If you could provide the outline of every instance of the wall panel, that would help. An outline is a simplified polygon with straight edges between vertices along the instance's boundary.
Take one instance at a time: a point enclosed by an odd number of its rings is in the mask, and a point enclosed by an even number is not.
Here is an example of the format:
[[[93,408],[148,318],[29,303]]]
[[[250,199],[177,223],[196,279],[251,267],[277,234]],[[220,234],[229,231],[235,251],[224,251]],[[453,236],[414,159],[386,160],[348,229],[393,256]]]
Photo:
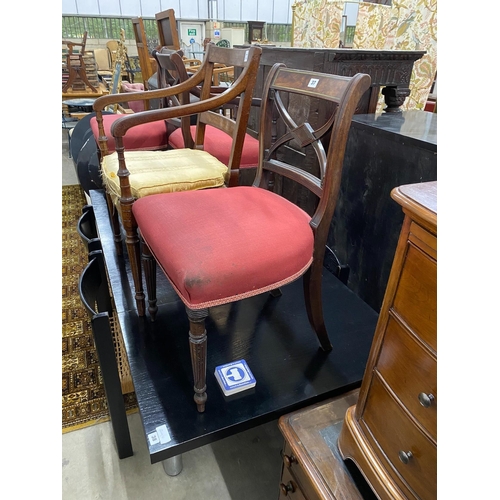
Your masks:
[[[160,8],[153,13],[150,17],[154,17],[154,13],[155,14],[159,12],[162,12],[169,9],[173,9],[175,13],[176,17],[176,19],[180,17],[181,5],[182,2],[179,0],[160,0]],[[143,1],[145,0],[140,0]]]
[[[273,23],[280,24],[292,24],[292,13],[291,6],[295,0],[281,0],[283,1],[273,2]]]
[[[98,0],[77,0],[77,4],[78,14],[83,15],[93,16],[100,15]]]
[[[272,21],[273,15],[273,2],[260,0],[258,3],[258,9],[257,16],[256,20],[264,20],[271,19],[270,23],[274,21]]]
[[[131,17],[140,16],[147,18],[153,18],[156,13],[173,8],[177,19],[209,19],[208,0],[66,0],[62,0],[62,15],[69,15],[100,16],[98,15]],[[246,22],[250,20],[264,21],[268,23],[291,24],[291,5],[294,0],[217,0],[218,21],[225,21]]]
[[[120,2],[122,2],[122,5],[126,4],[127,0],[98,0],[99,6],[100,15],[104,15],[109,16],[107,15],[116,16],[116,12],[121,12],[121,7]],[[137,3],[133,0],[128,0],[133,2],[136,7]]]
[[[221,19],[236,21],[241,21],[241,8],[242,0],[218,0],[219,10],[219,15]]]
[[[263,21],[265,20],[258,17],[257,1],[252,2],[246,1],[242,1],[242,10],[241,17],[242,15],[242,20],[247,21]],[[260,0],[261,2],[264,0]]]
[[[162,11],[161,4],[160,0],[140,0],[140,9],[135,8],[135,14],[129,14],[133,17],[140,17],[138,16],[149,18],[154,17],[156,13],[160,12]],[[132,3],[137,1],[136,0],[126,0]]]
[[[78,14],[76,0],[62,0],[62,13],[65,14],[71,15],[72,14]]]

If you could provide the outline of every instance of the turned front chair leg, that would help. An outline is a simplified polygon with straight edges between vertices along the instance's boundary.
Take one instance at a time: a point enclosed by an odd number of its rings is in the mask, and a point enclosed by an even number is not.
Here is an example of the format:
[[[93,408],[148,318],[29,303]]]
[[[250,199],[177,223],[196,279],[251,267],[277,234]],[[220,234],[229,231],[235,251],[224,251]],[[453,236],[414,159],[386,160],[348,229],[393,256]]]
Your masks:
[[[141,237],[142,245],[142,260],[144,271],[149,306],[148,310],[152,321],[155,321],[156,316],[158,309],[157,305],[156,286],[156,261],[152,255],[148,246]]]
[[[207,399],[206,388],[207,344],[207,335],[205,327],[205,319],[208,315],[208,309],[194,310],[186,308],[190,326],[189,337],[191,358],[194,381],[194,400],[197,405],[197,410],[201,413],[205,411],[205,403]]]
[[[314,265],[318,262],[316,260],[303,276],[303,284],[305,303],[309,321],[317,336],[321,346],[324,351],[332,351],[332,346],[326,328],[324,321],[322,302],[322,265]]]
[[[119,218],[118,207],[115,206],[110,195],[106,192],[106,198],[110,220],[112,225],[113,235],[116,251],[118,256],[122,256],[123,254],[122,240],[121,227],[120,219]]]
[[[131,211],[131,204],[121,204],[122,223],[125,230],[126,239],[126,243],[132,274],[135,293],[135,297],[138,313],[141,317],[145,315],[145,297],[142,280],[142,270],[140,246],[140,242],[138,234],[137,224],[136,224]]]

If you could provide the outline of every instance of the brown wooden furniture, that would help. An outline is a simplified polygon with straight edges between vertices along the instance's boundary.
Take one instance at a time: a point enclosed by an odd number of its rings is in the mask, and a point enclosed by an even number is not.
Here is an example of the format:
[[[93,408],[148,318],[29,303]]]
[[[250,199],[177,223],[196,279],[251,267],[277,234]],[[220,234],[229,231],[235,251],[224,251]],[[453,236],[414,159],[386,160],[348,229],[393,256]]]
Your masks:
[[[401,186],[392,190],[391,197],[401,205],[405,215],[404,221],[357,404],[347,410],[338,445],[343,458],[353,460],[381,499],[435,499],[437,479],[437,328],[436,324],[437,254],[437,181]]]
[[[67,71],[69,72],[68,79],[63,86],[62,91],[64,94],[70,87],[76,91],[85,91],[88,86],[92,92],[98,93],[97,88],[91,83],[87,77],[84,57],[87,35],[87,31],[85,31],[81,43],[70,41],[63,41],[62,43],[67,45],[68,49],[66,60]],[[74,51],[76,47],[79,47],[78,52]]]
[[[282,416],[277,423],[284,438],[284,445],[282,453],[283,464],[279,488],[279,500],[364,500],[375,499],[375,496],[358,471],[354,468],[349,469],[347,465],[342,459],[338,450],[337,441],[346,410],[357,401],[359,390],[357,389],[345,394]]]
[[[324,351],[332,349],[323,317],[321,285],[325,244],[339,189],[345,147],[351,120],[359,100],[370,85],[370,76],[360,74],[350,78],[294,70],[277,63],[269,73],[262,99],[259,164],[253,186],[235,186],[228,189],[211,189],[187,191],[142,197],[134,202],[132,210],[144,243],[146,281],[152,317],[156,314],[155,265],[157,261],[185,305],[190,324],[189,339],[194,380],[194,399],[199,412],[205,411],[206,393],[206,337],[205,322],[209,307],[230,303],[268,292],[275,296],[280,295],[279,288],[304,276],[304,297],[308,319]],[[318,208],[312,216],[273,191],[275,177],[284,177],[287,182],[296,183],[298,189],[310,191],[318,197]],[[284,163],[282,153],[292,141],[304,149],[314,150],[321,165],[320,175],[315,178],[302,170],[300,161],[295,165]],[[296,95],[309,96],[311,106],[330,109],[327,119],[315,128],[307,121],[307,113],[290,114],[287,105]],[[247,123],[237,117],[239,140],[244,138]],[[233,51],[209,44],[204,64],[212,51]],[[238,111],[250,109],[251,99],[240,102]],[[203,129],[199,129],[194,143],[202,145]],[[125,164],[121,157],[120,178],[126,180]],[[214,123],[221,123],[223,114],[211,113]],[[214,103],[225,94],[231,92],[231,86],[225,93],[211,99]],[[328,138],[329,150],[326,156],[323,144]],[[203,102],[189,106],[202,110]],[[170,113],[175,113],[180,107],[170,108]],[[197,78],[198,72],[187,81]],[[133,116],[124,119],[132,122]]]
[[[214,86],[219,86],[222,82],[228,87],[234,79],[234,67],[232,66],[228,67],[220,64],[214,70],[213,82],[212,82]],[[195,72],[201,67],[202,61],[197,60],[195,59],[187,59],[184,61],[188,71],[191,73]],[[198,65],[194,62],[198,61]]]
[[[175,125],[175,129],[171,127],[168,139],[169,147],[174,149],[195,148],[195,139],[199,120],[201,125],[205,125],[203,149],[226,165],[230,164],[231,160],[230,156],[233,148],[233,134],[228,134],[229,123],[233,122],[232,128],[236,127],[236,119],[238,107],[238,100],[222,105],[220,111],[224,116],[225,127],[219,127],[205,121],[206,117],[211,117],[211,115],[198,115],[184,116]],[[175,52],[169,49],[163,48],[159,51],[153,51],[158,67],[158,81],[162,87],[177,84],[188,79],[190,75],[180,55],[182,51]],[[258,164],[259,144],[257,137],[250,131],[246,132],[238,167],[233,162],[228,183],[231,186],[238,185],[240,173],[249,169],[255,170]],[[201,88],[194,87],[189,91],[184,92],[182,98],[183,104],[200,101]],[[180,99],[172,95],[169,102],[162,101],[162,107],[181,104]],[[224,92],[227,88],[214,85],[210,91],[215,95]],[[216,63],[213,70],[214,76],[219,70],[220,63]],[[252,106],[260,106],[260,100],[252,99]]]
[[[128,58],[127,49],[125,43],[120,40],[109,40],[106,44],[107,49],[111,60],[111,68],[114,70],[118,62],[117,59],[118,54],[120,55],[121,79],[129,79],[130,83],[133,83],[133,78],[130,77],[134,75],[129,74],[127,66],[129,66],[128,62]]]
[[[105,95],[109,94],[109,90],[101,83],[97,88],[97,92],[93,92],[91,89],[87,88],[83,91],[73,91],[72,89],[68,89],[66,92],[62,92],[62,100],[72,99],[79,98],[96,98]]]
[[[152,59],[149,53],[144,25],[142,17],[135,17],[131,19],[134,33],[141,72],[142,79],[145,89],[148,90],[148,79],[155,73],[152,64]]]
[[[102,157],[103,183],[114,204],[118,206],[126,236],[126,243],[133,274],[137,307],[139,316],[145,315],[145,297],[143,291],[139,241],[136,222],[131,212],[136,199],[154,193],[220,186],[229,181],[232,168],[239,168],[247,126],[248,115],[252,100],[252,92],[261,51],[258,47],[243,49],[226,49],[210,45],[201,69],[182,83],[163,89],[139,93],[138,96],[153,99],[162,99],[180,95],[184,92],[200,87],[200,102],[149,111],[121,117],[110,128],[116,145],[116,152]],[[163,151],[141,151],[139,156],[133,151],[125,151],[126,134],[132,135],[136,127],[157,124],[164,125],[165,121],[194,114],[200,115],[194,139],[195,143],[193,149],[188,148]],[[228,163],[224,164],[203,149],[206,125],[224,129],[233,139],[232,147]],[[214,67],[217,62],[243,67],[239,79],[223,93],[213,96],[211,92]],[[99,146],[102,152],[107,151],[107,137],[101,133],[103,126],[102,111],[108,104],[121,97],[107,96],[95,101],[96,118],[100,133]],[[232,102],[240,97],[236,121],[216,112],[223,106]],[[141,181],[146,178],[150,180],[146,187]],[[130,99],[130,93],[120,99]],[[187,169],[186,161],[191,167]],[[134,162],[132,157],[139,159]]]
[[[281,47],[273,47],[266,45],[260,45],[262,49],[262,55],[254,93],[256,97],[262,96],[265,79],[272,66],[277,62],[283,62],[287,67],[344,76],[352,76],[358,73],[364,73],[371,76],[371,85],[360,101],[355,113],[375,113],[381,87],[391,87],[398,96],[404,96],[409,95],[409,84],[414,62],[424,55],[426,51],[399,51],[340,49]],[[313,175],[317,175],[318,165],[313,154],[307,152],[303,162]],[[253,108],[249,120],[249,127],[253,130],[259,131],[260,115],[259,110]],[[310,111],[316,116],[309,116],[310,121],[323,120],[324,109]],[[308,200],[301,201],[308,210],[313,209],[316,201],[312,195]],[[289,197],[292,201],[296,201],[296,192],[287,191],[285,186],[284,196]],[[308,107],[306,102],[303,106],[300,101],[301,97],[297,97],[293,105],[298,109]],[[404,101],[404,97],[396,105],[396,100],[390,101],[390,107],[396,110]],[[290,149],[290,154],[295,155],[292,145]]]
[[[181,48],[179,40],[174,9],[168,9],[166,10],[155,14],[159,37],[160,47],[166,47],[173,50],[180,50]]]
[[[289,47],[278,47],[262,44],[262,56],[255,91],[256,96],[262,95],[263,85],[267,74],[275,62],[283,62],[288,67],[345,76],[352,76],[358,73],[365,73],[371,76],[372,82],[371,86],[359,104],[356,113],[375,113],[381,88],[386,88],[385,101],[389,111],[397,112],[410,92],[409,86],[414,62],[424,56],[425,51],[391,50],[307,48]],[[259,120],[252,115],[250,121],[254,119]]]
[[[264,27],[265,23],[260,21],[248,21],[248,32],[249,34],[248,43],[256,42],[254,41],[260,42],[264,41]]]

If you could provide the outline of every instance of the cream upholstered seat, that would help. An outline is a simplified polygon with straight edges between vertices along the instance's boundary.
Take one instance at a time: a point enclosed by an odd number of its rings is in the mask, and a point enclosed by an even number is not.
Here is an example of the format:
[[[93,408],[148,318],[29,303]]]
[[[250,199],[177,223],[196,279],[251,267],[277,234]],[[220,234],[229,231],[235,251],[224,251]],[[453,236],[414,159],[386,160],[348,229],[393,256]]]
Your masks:
[[[190,149],[181,150],[157,151],[127,151],[125,155],[132,195],[135,199],[154,194],[197,189],[213,188],[223,186],[229,167],[205,151]],[[118,156],[116,152],[103,158],[101,168],[105,185],[114,203],[118,203],[121,193],[120,184],[118,175],[119,165]]]
[[[139,315],[145,315],[145,299],[143,289],[139,239],[136,223],[130,211],[135,200],[157,193],[170,193],[181,190],[195,190],[225,186],[229,182],[232,170],[239,168],[260,57],[262,51],[260,47],[237,49],[222,48],[211,45],[208,49],[201,68],[187,80],[166,88],[147,92],[151,99],[167,99],[175,97],[181,105],[126,115],[117,118],[111,126],[116,151],[103,156],[101,164],[102,178],[111,204],[117,206],[126,235],[126,242],[134,282],[136,303]],[[198,121],[193,146],[161,151],[128,151],[125,139],[138,127],[184,117],[188,120],[191,115],[198,115]],[[231,140],[228,163],[223,163],[203,148],[206,126],[224,130]],[[232,86],[217,94],[212,93],[212,77],[216,62],[241,67],[241,73]],[[236,101],[238,105],[235,120],[220,112],[224,105]],[[196,88],[199,95],[199,101],[187,105],[186,93]],[[114,218],[115,242],[120,236],[119,220]],[[95,106],[102,108],[108,96],[97,99]],[[97,113],[96,117],[98,124],[100,118]]]

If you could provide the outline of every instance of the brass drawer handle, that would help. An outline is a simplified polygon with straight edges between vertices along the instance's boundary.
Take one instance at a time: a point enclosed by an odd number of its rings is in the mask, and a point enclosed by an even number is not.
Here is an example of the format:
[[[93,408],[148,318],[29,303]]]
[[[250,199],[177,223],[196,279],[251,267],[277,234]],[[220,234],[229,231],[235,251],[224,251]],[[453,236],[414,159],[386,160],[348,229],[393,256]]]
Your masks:
[[[284,456],[283,454],[283,460],[286,467],[289,468],[291,467],[293,463],[297,463],[297,461],[295,457],[293,455],[289,456],[285,454]]]
[[[419,401],[422,406],[426,408],[428,408],[431,406],[435,399],[433,395],[434,394],[427,394],[423,392],[421,392],[418,396]]]
[[[407,464],[408,464],[410,460],[413,456],[411,452],[411,451],[406,452],[402,451],[399,451],[398,456],[402,463],[406,465]]]
[[[280,483],[280,487],[281,491],[284,496],[287,496],[290,491],[291,493],[295,492],[295,487],[292,481],[290,481],[285,485],[284,483]]]

